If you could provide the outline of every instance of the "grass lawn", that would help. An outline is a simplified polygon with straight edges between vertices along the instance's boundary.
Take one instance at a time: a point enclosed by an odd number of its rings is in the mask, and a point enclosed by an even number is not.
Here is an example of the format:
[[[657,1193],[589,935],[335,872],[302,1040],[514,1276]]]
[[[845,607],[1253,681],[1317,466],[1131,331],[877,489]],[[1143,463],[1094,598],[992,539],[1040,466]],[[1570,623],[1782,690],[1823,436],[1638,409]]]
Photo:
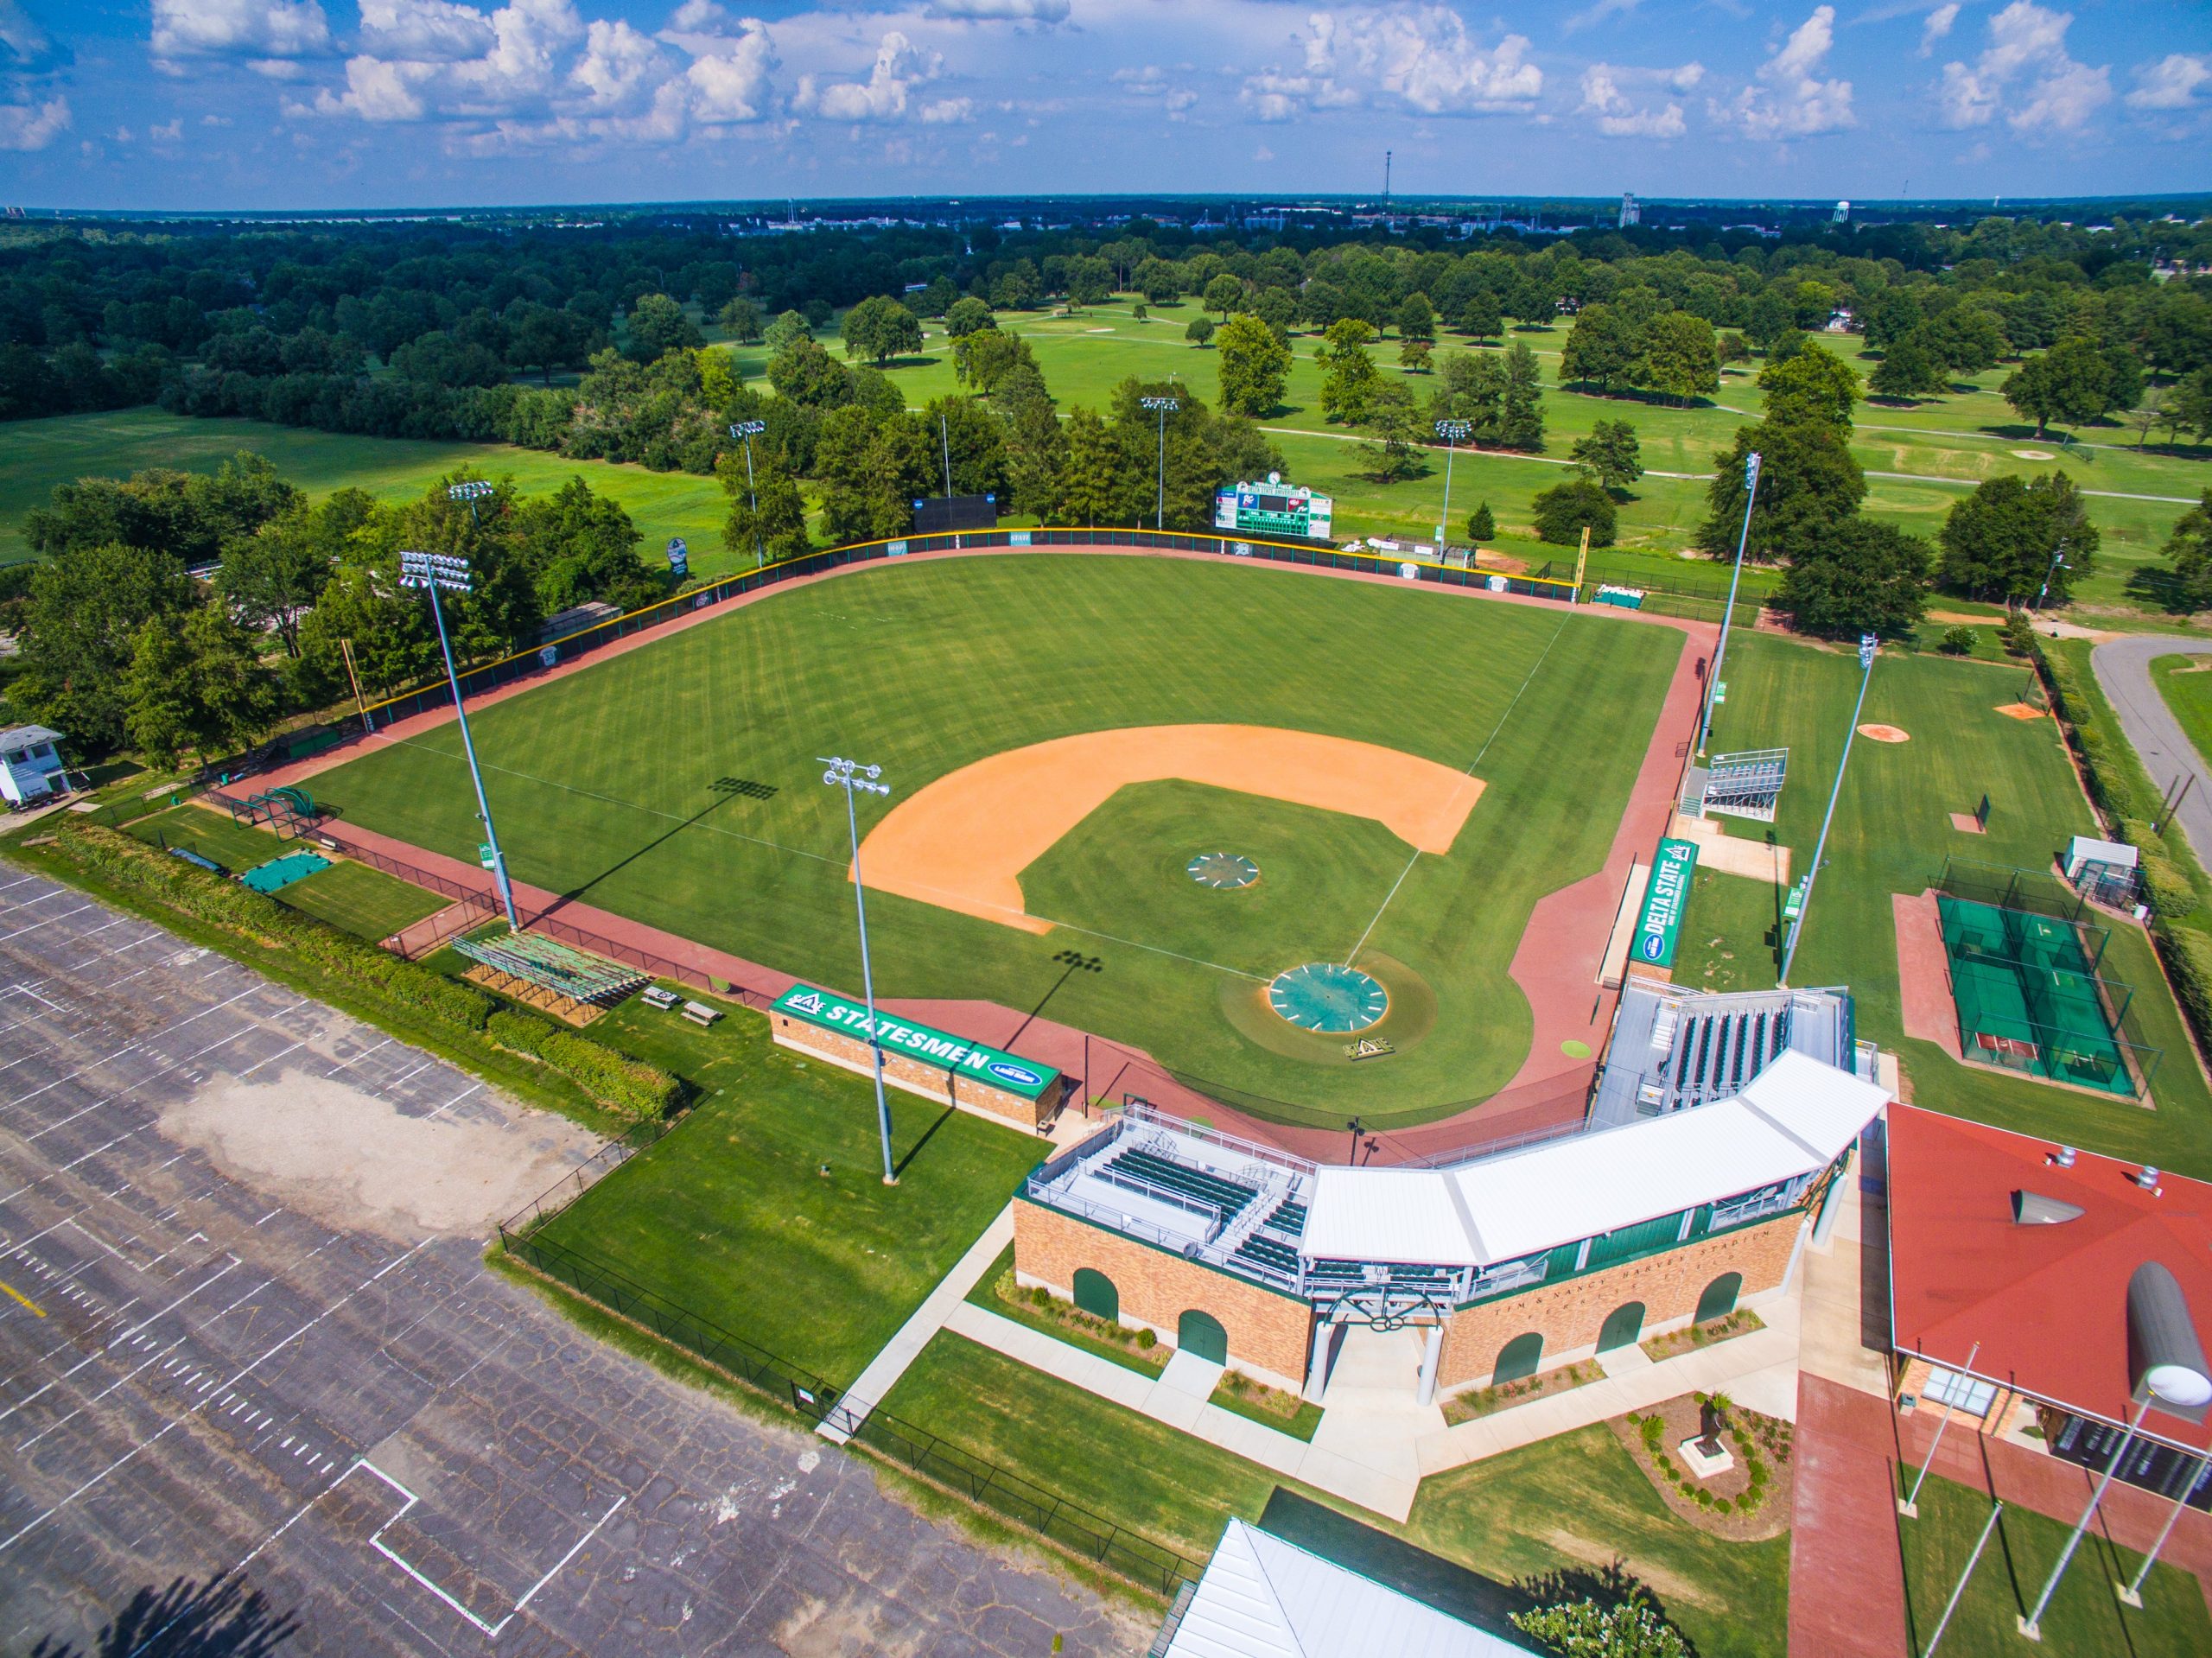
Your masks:
[[[339,858],[328,868],[285,887],[274,895],[277,900],[362,938],[376,942],[446,905],[449,900],[362,864]],[[291,850],[303,849],[301,842],[283,841],[268,831],[236,823],[226,813],[189,804],[160,812],[131,824],[129,833],[151,844],[187,848],[224,866],[233,876]]]
[[[1156,1380],[1175,1350],[1163,1343],[1147,1348],[1116,1342],[1054,1317],[1027,1299],[1027,1293],[1018,1290],[1012,1298],[1001,1293],[1001,1284],[1011,1285],[1014,1251],[1009,1244],[964,1298],[967,1302],[1128,1369]]]
[[[1783,889],[1771,883],[1700,866],[1695,870],[1673,972],[1674,982],[1714,992],[1771,988],[1778,974]],[[1757,826],[1743,821],[1745,830]]]
[[[1060,924],[1039,936],[883,893],[868,915],[878,994],[996,1000],[1136,1044],[1255,1110],[1337,1128],[1352,1109],[1379,1128],[1428,1121],[1503,1085],[1527,1053],[1530,1013],[1506,970],[1535,899],[1600,867],[1683,642],[1678,632],[1632,620],[1225,563],[1042,554],[921,564],[890,562],[767,599],[482,710],[471,718],[493,807],[518,877],[785,970],[842,987],[859,983],[845,822],[815,757],[844,752],[880,765],[897,799],[967,763],[1043,740],[1102,728],[1219,721],[1323,732],[1471,769],[1487,787],[1448,854],[1420,858],[1371,822],[1174,782],[1124,789],[1024,873],[1029,912]],[[1274,974],[1314,959],[1343,961],[1363,939],[1429,1026],[1392,1031],[1400,1051],[1385,1064],[1347,1067],[1336,1044],[1280,1044],[1248,1007]],[[456,731],[442,728],[321,774],[315,789],[352,822],[462,857],[478,840]],[[1263,880],[1243,894],[1203,889],[1180,873],[1193,854],[1255,848]],[[1072,948],[1098,958],[1103,970],[1070,975],[1056,958]],[[893,802],[861,802],[863,836]]]
[[[605,1263],[760,1347],[843,1387],[852,1381],[1003,1206],[1044,1149],[1038,1139],[899,1093],[891,1096],[899,1185],[882,1185],[873,1096],[866,1079],[772,1046],[765,1017],[738,1009],[698,1037],[698,1051],[718,1048],[710,1061],[685,1069],[691,1080],[717,1079],[715,1089],[676,1130],[609,1175],[546,1225],[542,1236]],[[636,1027],[618,1026],[606,1034],[627,1046]]]
[[[2041,1647],[2030,1648],[2017,1631],[2016,1620],[2032,1607],[2070,1529],[2070,1523],[2020,1509],[2007,1509],[1980,1560],[1938,1650],[1948,1658],[2009,1658],[2029,1648],[2063,1658],[2125,1654],[2133,1658],[2177,1658],[2212,1652],[2212,1625],[2202,1590],[2194,1575],[2162,1563],[2145,1583],[2141,1610],[2122,1607],[2114,1591],[2133,1579],[2142,1557],[2116,1547],[2092,1528],[2040,1622]],[[1914,1652],[1923,1652],[1990,1513],[1986,1494],[1934,1477],[1921,1491],[1916,1520],[1900,1520]]]
[[[2151,664],[2152,679],[2201,757],[2212,758],[2212,672],[2202,657],[2178,654],[2154,658]]]
[[[2136,987],[2135,1007],[2148,1041],[2165,1051],[2152,1084],[2155,1110],[1953,1062],[1934,1045],[1905,1040],[1901,1020],[1891,894],[1923,891],[1949,856],[2042,870],[2072,834],[2092,831],[2094,823],[2052,720],[2016,721],[1995,711],[2018,696],[2024,670],[1886,651],[1876,663],[1862,720],[1897,726],[1910,734],[1901,745],[1857,740],[1791,978],[1801,985],[1847,984],[1856,995],[1859,1033],[1902,1052],[1918,1104],[2204,1178],[2212,1175],[2212,1100],[2145,935],[2115,921],[2103,972]],[[1856,656],[1758,633],[1731,639],[1728,700],[1717,716],[1713,743],[1719,750],[1788,746],[1791,772],[1774,828],[1802,869],[1811,855],[1859,683]],[[1773,912],[1700,884],[1685,920],[1680,975],[1694,983],[1715,963],[1749,972]],[[1986,835],[1955,831],[1948,814],[1971,810],[1985,791],[1993,802]]]

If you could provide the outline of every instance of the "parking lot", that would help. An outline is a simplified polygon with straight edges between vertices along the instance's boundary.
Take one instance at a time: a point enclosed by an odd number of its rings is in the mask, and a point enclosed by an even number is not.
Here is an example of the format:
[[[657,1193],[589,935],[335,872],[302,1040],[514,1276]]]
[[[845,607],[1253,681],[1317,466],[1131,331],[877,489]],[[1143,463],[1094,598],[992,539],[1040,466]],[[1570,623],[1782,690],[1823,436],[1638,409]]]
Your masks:
[[[1150,1629],[1029,1561],[1001,1559],[881,1493],[869,1466],[799,1431],[760,1423],[595,1344],[480,1264],[485,1219],[588,1153],[589,1138],[560,1120],[526,1112],[445,1064],[73,891],[0,864],[0,1623],[14,1651],[48,1637],[64,1652],[225,1649],[257,1629],[297,1653],[1046,1654],[1141,1651]]]

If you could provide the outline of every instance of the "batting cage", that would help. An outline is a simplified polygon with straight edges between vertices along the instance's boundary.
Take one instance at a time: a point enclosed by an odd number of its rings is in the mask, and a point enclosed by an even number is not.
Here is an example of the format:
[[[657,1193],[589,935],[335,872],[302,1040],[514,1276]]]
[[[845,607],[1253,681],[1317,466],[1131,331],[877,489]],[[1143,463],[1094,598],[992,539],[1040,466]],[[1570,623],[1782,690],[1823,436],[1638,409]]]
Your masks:
[[[2123,1096],[2138,1097],[2147,1087],[2160,1051],[2129,1040],[2122,1034],[2133,1001],[2132,987],[2100,976],[2097,969],[2110,935],[2095,923],[1938,891],[1938,906],[1962,1051],[1969,1059]]]

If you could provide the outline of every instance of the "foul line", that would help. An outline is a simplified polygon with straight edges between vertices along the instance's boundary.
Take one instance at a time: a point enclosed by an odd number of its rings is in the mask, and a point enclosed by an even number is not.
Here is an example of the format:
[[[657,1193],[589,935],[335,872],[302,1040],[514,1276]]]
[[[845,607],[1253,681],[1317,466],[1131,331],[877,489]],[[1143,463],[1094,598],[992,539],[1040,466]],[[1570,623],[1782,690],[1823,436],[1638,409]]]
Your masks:
[[[1504,708],[1480,749],[1462,772],[1463,778],[1471,776],[1483,759],[1548,657],[1549,651],[1563,632],[1566,621],[1573,618],[1572,610],[1562,615],[1558,626]],[[1417,848],[1343,964],[1351,968],[1406,880],[1424,853]]]

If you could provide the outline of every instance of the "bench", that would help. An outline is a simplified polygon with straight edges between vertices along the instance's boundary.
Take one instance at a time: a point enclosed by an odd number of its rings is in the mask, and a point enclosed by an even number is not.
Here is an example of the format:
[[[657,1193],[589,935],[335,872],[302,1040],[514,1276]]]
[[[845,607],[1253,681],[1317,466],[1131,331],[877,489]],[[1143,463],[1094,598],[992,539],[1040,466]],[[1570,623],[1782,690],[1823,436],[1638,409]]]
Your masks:
[[[674,1007],[680,999],[677,994],[658,985],[646,987],[640,994],[642,1001],[654,1008],[664,1011]]]
[[[702,1026],[710,1026],[722,1017],[722,1013],[718,1010],[694,1001],[685,1001],[681,1010],[683,1018]]]

